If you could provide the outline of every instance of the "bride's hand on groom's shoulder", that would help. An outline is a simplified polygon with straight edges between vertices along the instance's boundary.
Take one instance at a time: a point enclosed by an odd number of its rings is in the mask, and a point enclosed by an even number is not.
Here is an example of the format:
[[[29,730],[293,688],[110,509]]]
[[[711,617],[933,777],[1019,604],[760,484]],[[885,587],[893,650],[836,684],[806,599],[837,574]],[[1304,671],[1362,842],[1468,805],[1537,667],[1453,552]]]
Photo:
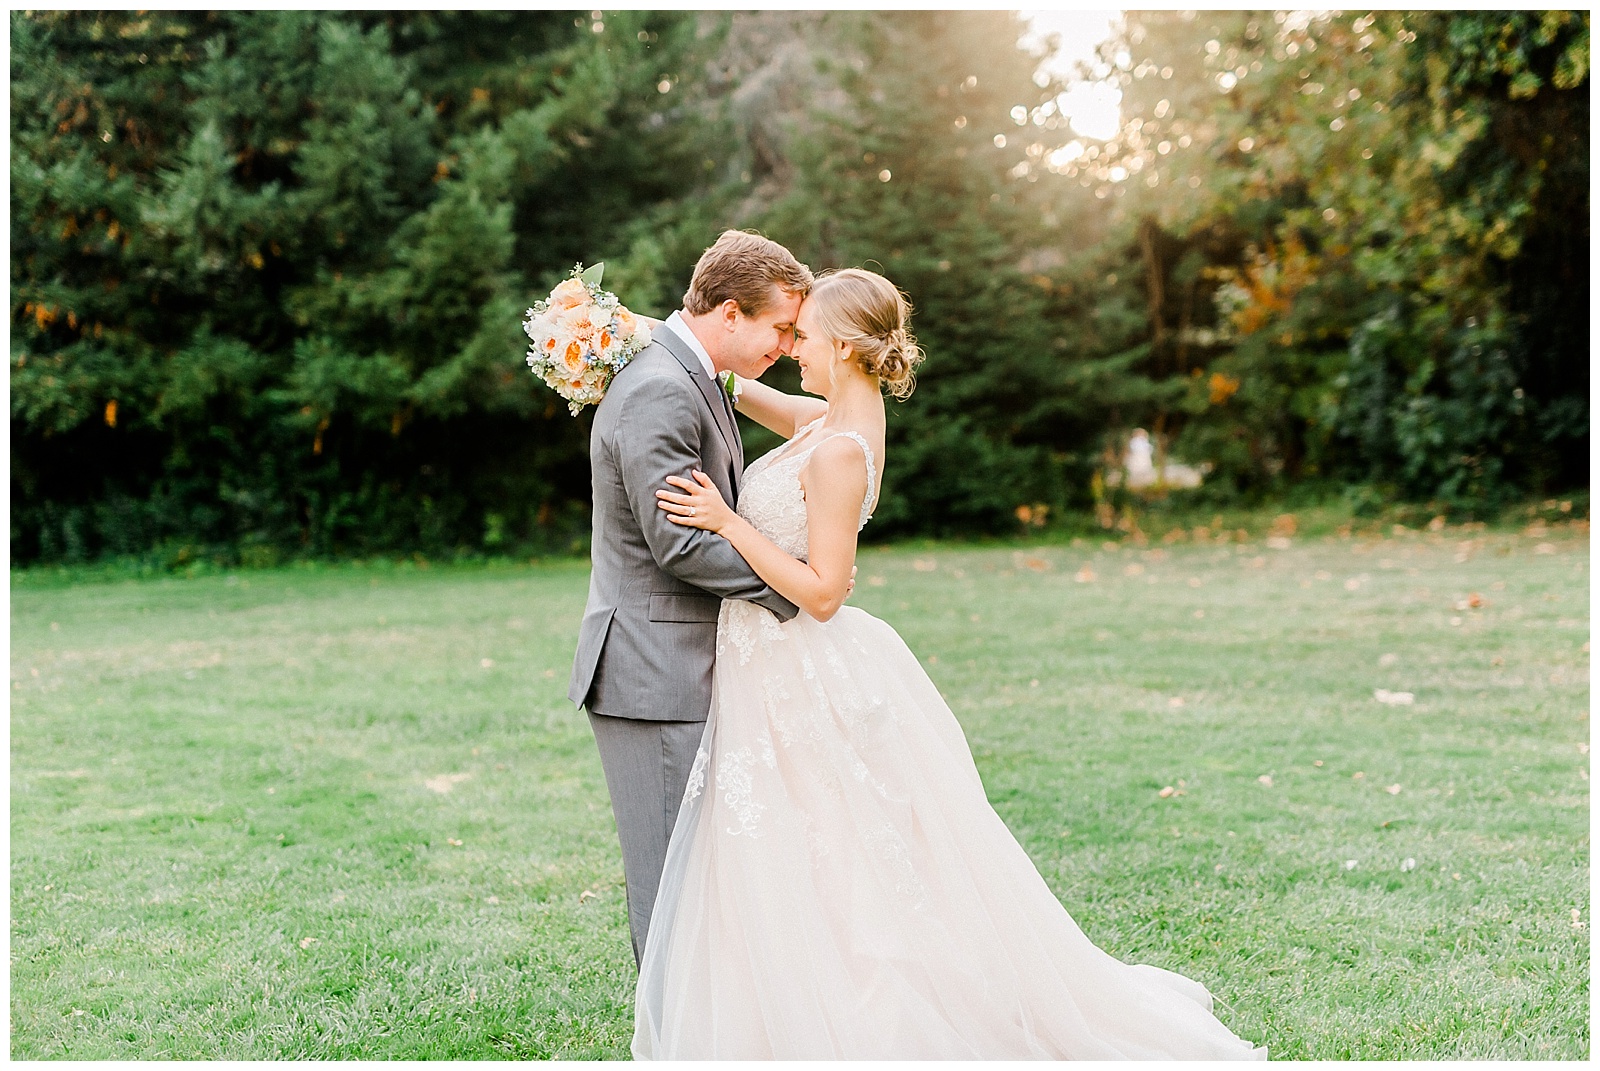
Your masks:
[[[680,491],[661,489],[656,492],[659,507],[668,513],[671,522],[708,531],[720,533],[736,518],[736,514],[726,503],[715,486],[706,474],[698,470],[693,470],[694,481],[676,476],[667,476],[665,481]]]

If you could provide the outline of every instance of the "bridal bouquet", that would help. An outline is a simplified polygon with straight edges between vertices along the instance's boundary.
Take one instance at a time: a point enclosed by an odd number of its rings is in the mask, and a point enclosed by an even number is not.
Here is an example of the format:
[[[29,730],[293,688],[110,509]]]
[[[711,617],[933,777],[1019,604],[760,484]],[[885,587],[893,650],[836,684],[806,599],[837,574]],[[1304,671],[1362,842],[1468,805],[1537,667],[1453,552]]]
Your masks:
[[[575,417],[585,405],[598,404],[615,374],[651,341],[651,331],[612,294],[600,288],[604,265],[597,264],[585,269],[580,265],[552,291],[548,299],[534,303],[522,325],[532,343],[525,360],[532,371],[567,401],[569,410]]]

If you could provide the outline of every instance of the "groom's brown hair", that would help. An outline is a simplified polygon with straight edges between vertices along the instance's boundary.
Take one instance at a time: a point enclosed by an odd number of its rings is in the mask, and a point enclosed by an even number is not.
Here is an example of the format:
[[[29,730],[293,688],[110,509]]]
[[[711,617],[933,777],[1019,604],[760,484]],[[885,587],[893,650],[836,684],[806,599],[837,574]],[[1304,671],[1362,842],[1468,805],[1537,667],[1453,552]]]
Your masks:
[[[692,315],[704,315],[731,298],[748,317],[758,315],[769,305],[773,284],[790,293],[805,296],[814,284],[813,273],[781,245],[753,232],[727,229],[702,255],[697,263],[684,300],[684,309]]]

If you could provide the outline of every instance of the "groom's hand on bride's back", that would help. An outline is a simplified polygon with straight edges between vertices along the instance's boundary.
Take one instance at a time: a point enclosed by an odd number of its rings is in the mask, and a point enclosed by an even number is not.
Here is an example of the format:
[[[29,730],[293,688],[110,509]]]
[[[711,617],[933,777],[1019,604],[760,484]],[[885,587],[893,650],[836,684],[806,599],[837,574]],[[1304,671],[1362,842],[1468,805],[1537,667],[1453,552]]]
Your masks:
[[[858,566],[852,566],[851,574],[844,597],[847,601],[853,592],[856,582],[856,577],[858,570]]]

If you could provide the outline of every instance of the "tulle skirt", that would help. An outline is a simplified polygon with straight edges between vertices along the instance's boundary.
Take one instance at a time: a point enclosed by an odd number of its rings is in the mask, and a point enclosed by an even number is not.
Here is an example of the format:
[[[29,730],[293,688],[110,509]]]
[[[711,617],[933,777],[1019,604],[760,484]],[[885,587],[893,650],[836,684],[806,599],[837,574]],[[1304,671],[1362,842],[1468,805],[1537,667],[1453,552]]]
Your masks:
[[[1212,1013],[1212,998],[1202,984],[1154,966],[1124,964],[1093,945],[1069,916],[988,802],[962,729],[918,662],[891,626],[849,606],[825,624],[803,614],[784,624],[754,604],[726,600],[721,608],[712,710],[668,851],[638,983],[633,1054],[640,1059],[1266,1059],[1266,1050],[1235,1036]]]

